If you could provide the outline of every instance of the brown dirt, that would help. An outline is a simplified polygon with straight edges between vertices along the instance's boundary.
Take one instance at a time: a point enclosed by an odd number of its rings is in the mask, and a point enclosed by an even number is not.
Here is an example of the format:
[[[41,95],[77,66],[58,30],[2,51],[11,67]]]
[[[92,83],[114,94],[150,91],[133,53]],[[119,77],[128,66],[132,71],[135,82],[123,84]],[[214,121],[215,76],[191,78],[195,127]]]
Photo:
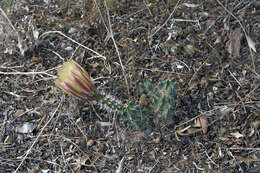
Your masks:
[[[253,49],[259,52],[260,34],[260,4],[256,1],[240,0],[236,1],[228,0],[191,1],[163,0],[140,1],[126,0],[108,0],[109,15],[103,2],[97,0],[98,8],[92,0],[70,1],[14,1],[14,5],[8,5],[9,0],[0,1],[0,6],[6,13],[14,28],[10,24],[1,12],[0,19],[0,137],[0,172],[62,172],[155,172],[253,172],[259,170],[260,152],[260,57]],[[173,79],[178,85],[178,99],[172,126],[153,127],[142,132],[132,130],[118,120],[118,115],[107,112],[86,102],[64,94],[53,82],[56,76],[56,68],[65,60],[72,58],[82,65],[96,81],[96,86],[124,102],[128,100],[139,102],[140,95],[137,88],[145,79],[156,82],[166,79]],[[106,61],[70,39],[68,37],[106,57]],[[117,50],[108,31],[112,27]],[[252,41],[246,39],[244,30]]]

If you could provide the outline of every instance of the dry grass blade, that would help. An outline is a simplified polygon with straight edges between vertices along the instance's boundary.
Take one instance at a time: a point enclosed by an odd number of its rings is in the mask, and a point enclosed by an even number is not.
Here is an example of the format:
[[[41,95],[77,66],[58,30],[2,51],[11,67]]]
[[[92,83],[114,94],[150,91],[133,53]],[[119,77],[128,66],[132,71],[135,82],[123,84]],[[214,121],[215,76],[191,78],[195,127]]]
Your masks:
[[[34,141],[30,147],[27,151],[25,155],[22,159],[19,165],[16,169],[14,173],[17,173],[25,160],[27,158],[31,151],[34,146],[40,137],[42,135],[43,131],[52,120],[54,117],[56,113],[60,107],[64,99],[63,97],[62,99],[57,107],[52,114],[50,118],[42,128],[41,130]]]
[[[107,13],[109,25],[109,32],[110,36],[113,41],[115,47],[119,60],[120,64],[123,74],[124,78],[127,88],[128,95],[130,95],[129,85],[128,82],[127,77],[125,72],[125,68],[122,62],[122,61],[118,47],[115,41],[113,31],[111,25],[110,16],[109,11],[107,6],[106,1],[104,1]]]
[[[60,31],[48,31],[44,33],[38,38],[41,38],[45,36],[46,35],[55,33],[53,34],[59,34],[63,36],[73,42],[86,49],[95,54],[99,57],[100,57],[104,60],[106,60],[106,57],[95,51],[87,47],[71,38]]]

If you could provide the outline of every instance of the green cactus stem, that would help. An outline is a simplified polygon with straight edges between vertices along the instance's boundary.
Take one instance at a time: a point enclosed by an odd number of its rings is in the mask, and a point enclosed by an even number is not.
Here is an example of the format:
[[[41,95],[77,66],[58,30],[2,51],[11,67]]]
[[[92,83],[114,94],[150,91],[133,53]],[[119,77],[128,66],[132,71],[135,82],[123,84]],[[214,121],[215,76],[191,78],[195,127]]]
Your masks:
[[[143,108],[140,108],[138,104],[130,102],[131,103],[125,104],[125,105],[122,110],[122,115],[120,116],[120,120],[124,123],[126,123],[129,128],[135,130],[144,130],[148,128],[151,124],[150,119],[151,119],[149,116],[148,111]]]
[[[150,103],[151,103],[149,107],[145,108],[141,108],[137,103],[129,103],[124,106],[122,111],[122,115],[120,116],[120,120],[128,125],[129,128],[136,130],[144,130],[152,125],[152,120],[156,123],[170,123],[174,115],[176,104],[177,95],[176,84],[171,80],[162,80],[157,85],[152,83],[146,80],[140,88],[140,94],[145,94],[148,98]]]
[[[153,111],[155,115],[154,119],[163,119],[167,123],[169,119],[170,121],[174,115],[176,104],[177,94],[176,85],[174,81],[170,80],[164,80],[162,81],[161,81],[156,85],[148,81],[144,82],[143,86],[140,89],[141,93],[145,93],[148,97],[152,104],[150,106]]]

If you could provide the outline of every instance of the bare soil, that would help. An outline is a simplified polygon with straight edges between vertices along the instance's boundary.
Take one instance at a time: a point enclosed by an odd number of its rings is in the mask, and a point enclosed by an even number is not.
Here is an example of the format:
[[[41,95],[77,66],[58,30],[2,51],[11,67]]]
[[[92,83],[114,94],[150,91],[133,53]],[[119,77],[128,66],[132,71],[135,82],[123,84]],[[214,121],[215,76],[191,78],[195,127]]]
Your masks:
[[[35,0],[12,1],[5,0],[0,2],[2,10],[0,17],[0,161],[0,172],[82,172],[123,173],[200,172],[260,172],[260,58],[259,54],[260,32],[260,1],[240,0],[195,0],[191,1],[177,0],[153,0],[149,1],[125,0],[108,0],[106,5],[98,0],[67,1]],[[96,87],[115,97],[124,103],[128,101],[138,102],[141,96],[137,88],[146,80],[157,82],[167,79],[174,80],[178,85],[178,97],[173,124],[169,126],[152,126],[144,131],[133,130],[119,120],[118,115],[104,110],[99,107],[65,94],[53,83],[57,75],[56,70],[63,62],[71,58],[78,62],[95,80]]]

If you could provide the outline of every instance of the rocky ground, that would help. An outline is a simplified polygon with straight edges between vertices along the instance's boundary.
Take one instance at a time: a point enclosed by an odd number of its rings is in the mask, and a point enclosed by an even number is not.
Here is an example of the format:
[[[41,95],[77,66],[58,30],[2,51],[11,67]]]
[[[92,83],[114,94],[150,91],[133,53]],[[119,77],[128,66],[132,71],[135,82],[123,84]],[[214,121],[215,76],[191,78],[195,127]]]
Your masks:
[[[246,0],[195,0],[191,1],[181,0],[107,0],[106,2],[99,0],[83,0],[79,1],[53,0],[23,0],[19,1],[3,0],[0,4],[0,125],[0,172],[90,172],[115,173],[158,172],[260,172],[260,58],[259,54],[260,30],[260,1]],[[141,95],[138,88],[147,80],[156,83],[167,79],[176,82],[178,95],[171,125],[158,124],[151,122],[150,126],[144,130],[134,130],[121,121],[118,114],[109,112],[87,101],[83,101],[63,93],[54,83],[57,74],[56,70],[63,62],[71,58],[78,62],[94,79],[96,87],[124,103],[131,101],[139,103]],[[155,113],[150,115],[154,119],[159,115]]]

